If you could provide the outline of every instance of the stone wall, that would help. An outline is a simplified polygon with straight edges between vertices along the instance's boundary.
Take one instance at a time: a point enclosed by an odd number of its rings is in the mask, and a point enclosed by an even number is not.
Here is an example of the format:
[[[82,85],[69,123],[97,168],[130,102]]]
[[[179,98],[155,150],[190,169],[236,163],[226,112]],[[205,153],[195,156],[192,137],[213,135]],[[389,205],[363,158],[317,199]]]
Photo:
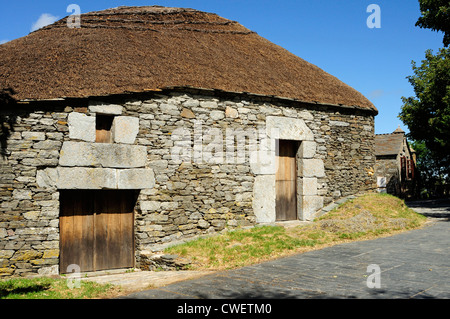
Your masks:
[[[377,179],[377,188],[378,192],[387,193],[395,195],[400,195],[401,193],[400,170],[399,169],[399,161],[396,156],[392,156],[388,157],[377,157],[375,168],[375,172]]]
[[[41,269],[41,273],[55,273],[58,267],[59,247],[59,194],[56,190],[50,191],[37,185],[36,178],[38,168],[58,166],[60,149],[63,141],[68,132],[67,117],[72,108],[59,108],[49,111],[18,106],[13,110],[5,110],[5,121],[10,123],[2,138],[8,135],[7,142],[2,144],[2,155],[0,161],[0,276],[11,275],[25,275],[36,272]]]
[[[274,166],[276,139],[291,139],[301,141],[298,156],[299,176],[299,218],[309,219],[325,205],[344,196],[375,189],[376,185],[373,169],[375,162],[373,145],[374,137],[374,115],[358,110],[324,106],[312,106],[254,96],[229,96],[192,90],[188,93],[175,92],[129,99],[100,99],[96,101],[52,102],[18,108],[5,117],[14,118],[0,164],[0,275],[25,275],[33,273],[58,273],[59,251],[59,189],[75,189],[84,188],[141,189],[135,211],[136,266],[139,266],[141,254],[159,250],[164,244],[189,237],[217,232],[223,229],[274,221]],[[95,144],[95,115],[106,113],[115,117],[111,131],[113,142],[109,144]]]

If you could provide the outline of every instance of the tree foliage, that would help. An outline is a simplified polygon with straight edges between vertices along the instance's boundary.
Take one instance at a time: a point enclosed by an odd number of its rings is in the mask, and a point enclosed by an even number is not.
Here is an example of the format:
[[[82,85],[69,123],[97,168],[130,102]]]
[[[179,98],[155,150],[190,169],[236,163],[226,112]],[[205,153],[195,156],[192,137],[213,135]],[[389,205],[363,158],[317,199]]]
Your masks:
[[[413,60],[412,65],[414,75],[407,77],[413,88],[415,93],[415,97],[402,97],[403,105],[399,117],[410,130],[409,137],[425,146],[429,152],[427,156],[433,158],[445,171],[447,175],[450,173],[450,48],[442,48],[435,56],[430,49],[426,51],[425,58],[419,67]]]
[[[411,147],[415,150],[417,158],[417,168],[420,174],[420,183],[422,188],[431,189],[437,184],[445,183],[446,168],[442,166],[441,162],[436,159],[431,152],[426,146],[423,141],[411,141]]]
[[[450,4],[449,0],[419,0],[420,8],[422,16],[418,20],[415,25],[422,28],[426,28],[430,29],[434,31],[440,31],[444,32],[444,36],[443,41],[445,48],[450,44]]]

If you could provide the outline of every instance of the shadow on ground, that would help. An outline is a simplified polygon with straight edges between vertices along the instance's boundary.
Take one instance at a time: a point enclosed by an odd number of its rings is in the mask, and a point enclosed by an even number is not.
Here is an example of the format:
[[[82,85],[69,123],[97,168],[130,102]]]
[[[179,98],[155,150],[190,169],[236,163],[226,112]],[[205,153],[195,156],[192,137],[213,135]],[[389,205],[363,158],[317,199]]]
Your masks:
[[[419,213],[427,217],[443,219],[450,222],[450,199],[434,199],[432,200],[426,200],[408,201],[406,202],[407,206],[413,209]]]

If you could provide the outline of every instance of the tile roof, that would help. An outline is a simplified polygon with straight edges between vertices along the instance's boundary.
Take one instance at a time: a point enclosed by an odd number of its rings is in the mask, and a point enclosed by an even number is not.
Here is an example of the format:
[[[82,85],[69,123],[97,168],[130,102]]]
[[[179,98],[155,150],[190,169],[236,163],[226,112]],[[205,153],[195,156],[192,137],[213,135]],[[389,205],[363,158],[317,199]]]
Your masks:
[[[405,137],[404,133],[395,132],[391,134],[377,134],[375,137],[375,156],[397,155],[400,151]]]

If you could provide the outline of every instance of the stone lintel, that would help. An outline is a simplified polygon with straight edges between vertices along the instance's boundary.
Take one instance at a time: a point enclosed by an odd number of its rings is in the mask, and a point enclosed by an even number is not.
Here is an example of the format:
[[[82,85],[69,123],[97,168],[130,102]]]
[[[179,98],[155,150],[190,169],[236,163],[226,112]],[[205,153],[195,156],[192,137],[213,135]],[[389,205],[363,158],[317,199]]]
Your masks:
[[[67,141],[63,143],[63,145],[60,153],[59,166],[80,167],[93,167],[116,168],[134,168],[145,167],[147,159],[147,150],[145,146],[120,144],[96,143],[91,143]]]
[[[108,104],[100,102],[90,102],[89,109],[90,112],[111,115],[121,115],[123,110],[123,106],[115,104]]]
[[[313,132],[308,128],[303,119],[285,117],[271,116],[267,116],[266,121],[266,133],[270,138],[286,140],[307,141],[313,141],[314,137]]]
[[[75,167],[71,168],[67,167],[58,167],[58,180],[56,185],[58,189],[117,189],[117,173],[115,169],[103,168],[95,168]]]
[[[37,177],[38,187],[47,188],[55,187],[59,189],[146,189],[153,188],[155,184],[155,179],[153,169],[122,169],[100,168],[72,167],[59,167],[50,169],[38,170]]]
[[[117,189],[147,189],[155,187],[155,178],[154,173],[152,169],[128,169],[124,170],[117,170]]]

